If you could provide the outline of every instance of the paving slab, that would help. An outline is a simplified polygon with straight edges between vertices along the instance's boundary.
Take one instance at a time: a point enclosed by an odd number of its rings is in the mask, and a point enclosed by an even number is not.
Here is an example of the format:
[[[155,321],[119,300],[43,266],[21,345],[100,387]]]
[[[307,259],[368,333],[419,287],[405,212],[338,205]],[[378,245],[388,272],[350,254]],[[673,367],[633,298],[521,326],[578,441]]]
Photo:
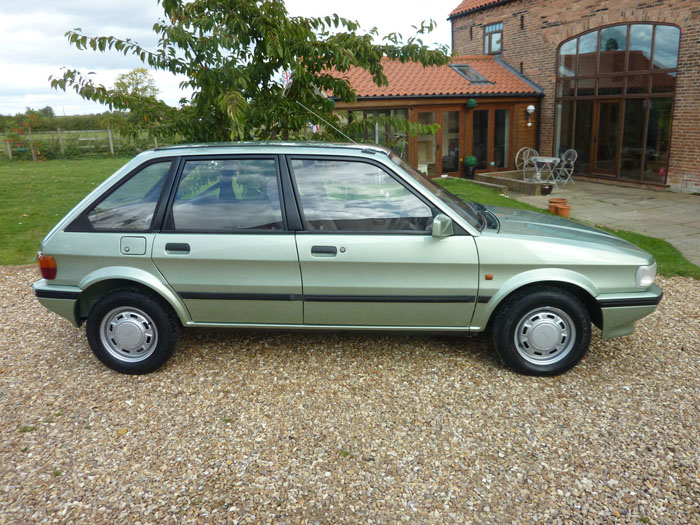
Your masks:
[[[570,217],[594,224],[616,229],[622,229],[663,239],[674,245],[687,259],[695,264],[700,266],[700,196],[609,185],[580,181],[555,189],[552,194],[547,196],[512,193],[511,197],[540,208],[548,209],[548,198],[559,197],[567,198],[572,208]]]

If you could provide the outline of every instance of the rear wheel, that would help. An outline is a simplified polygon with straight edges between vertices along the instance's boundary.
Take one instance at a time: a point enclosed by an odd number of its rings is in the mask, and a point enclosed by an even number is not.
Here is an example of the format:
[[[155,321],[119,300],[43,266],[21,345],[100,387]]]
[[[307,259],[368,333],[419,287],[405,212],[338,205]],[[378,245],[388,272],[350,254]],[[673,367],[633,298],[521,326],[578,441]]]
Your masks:
[[[564,290],[552,287],[539,287],[517,292],[500,308],[494,320],[492,337],[495,346],[503,359],[510,367],[519,372],[532,375],[555,375],[565,372],[577,364],[586,352],[590,343],[591,333],[590,316],[584,304],[574,295]]]
[[[179,322],[169,306],[160,299],[135,290],[123,289],[109,293],[97,302],[91,310],[87,320],[87,338],[93,352],[105,365],[119,372],[129,374],[143,374],[151,372],[160,367],[171,355],[179,334]]]

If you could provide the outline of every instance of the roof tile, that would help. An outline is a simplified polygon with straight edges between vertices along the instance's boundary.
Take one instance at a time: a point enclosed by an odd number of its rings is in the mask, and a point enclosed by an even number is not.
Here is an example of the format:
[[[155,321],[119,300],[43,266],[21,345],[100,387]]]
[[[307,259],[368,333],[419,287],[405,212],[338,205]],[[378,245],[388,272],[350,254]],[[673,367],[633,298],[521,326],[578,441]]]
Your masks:
[[[401,63],[384,57],[382,61],[384,72],[388,80],[388,86],[378,87],[373,81],[370,73],[360,68],[353,68],[341,75],[348,80],[357,93],[358,98],[379,97],[446,96],[471,96],[501,94],[507,95],[520,94],[538,95],[538,91],[531,86],[521,77],[497,61],[493,55],[451,57],[452,64],[459,65],[466,64],[487,79],[489,83],[479,82],[471,82],[448,65],[426,67],[416,62]]]
[[[450,14],[449,18],[459,15],[463,13],[477,9],[486,7],[490,5],[502,2],[504,0],[462,0],[458,7],[453,10]]]

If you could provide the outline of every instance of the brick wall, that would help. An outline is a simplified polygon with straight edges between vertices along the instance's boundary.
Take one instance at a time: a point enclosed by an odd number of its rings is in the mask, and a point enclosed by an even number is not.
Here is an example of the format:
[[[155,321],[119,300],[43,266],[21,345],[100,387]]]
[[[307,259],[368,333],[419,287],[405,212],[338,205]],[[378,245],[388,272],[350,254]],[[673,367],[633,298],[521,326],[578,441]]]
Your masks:
[[[681,31],[677,84],[673,119],[668,183],[673,191],[700,192],[700,2],[696,0],[657,0],[646,2],[638,0],[595,1],[589,0],[517,0],[512,2],[454,19],[452,23],[455,54],[461,55],[483,54],[483,26],[497,22],[504,23],[502,51],[503,59],[542,87],[545,95],[542,101],[540,121],[540,152],[551,154],[553,148],[556,65],[558,45],[563,41],[596,27],[617,23],[640,22],[663,22],[678,25]]]

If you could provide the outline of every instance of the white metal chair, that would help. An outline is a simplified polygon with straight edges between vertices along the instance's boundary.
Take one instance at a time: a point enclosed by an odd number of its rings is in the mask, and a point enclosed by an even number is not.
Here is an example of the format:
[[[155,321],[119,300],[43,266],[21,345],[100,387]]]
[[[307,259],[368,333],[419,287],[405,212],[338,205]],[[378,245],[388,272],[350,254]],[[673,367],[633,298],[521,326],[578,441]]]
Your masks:
[[[577,160],[577,152],[573,149],[569,149],[562,154],[561,161],[557,167],[555,180],[562,183],[564,186],[569,182],[575,183],[572,177],[574,170],[575,161]]]
[[[516,170],[523,172],[523,179],[527,178],[526,177],[526,172],[529,168],[534,170],[535,166],[533,158],[539,156],[539,154],[535,149],[527,147],[523,147],[516,153],[515,160],[515,166]]]

